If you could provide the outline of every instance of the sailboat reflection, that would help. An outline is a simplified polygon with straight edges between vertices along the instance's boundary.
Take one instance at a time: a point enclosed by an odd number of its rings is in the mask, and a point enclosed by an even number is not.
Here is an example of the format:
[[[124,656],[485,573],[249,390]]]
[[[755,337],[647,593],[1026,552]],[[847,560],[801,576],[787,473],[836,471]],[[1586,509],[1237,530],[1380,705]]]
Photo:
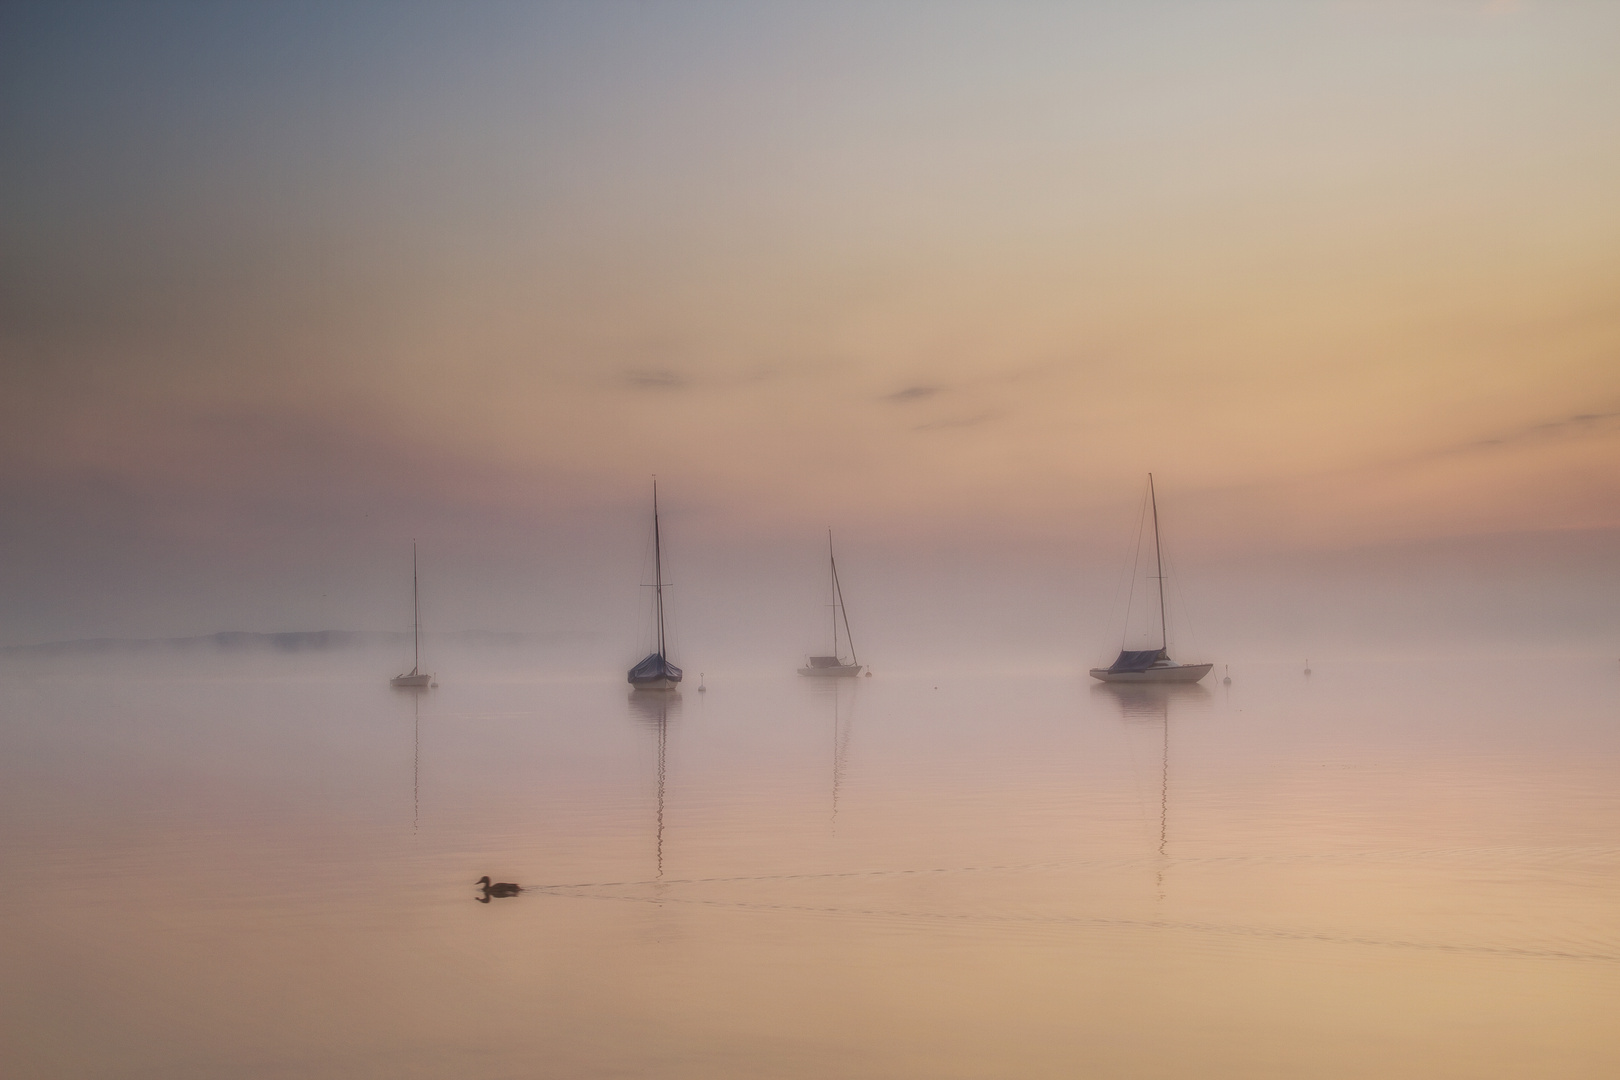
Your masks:
[[[656,860],[656,881],[661,881],[663,868],[667,741],[668,725],[671,718],[678,715],[681,699],[678,692],[654,695],[632,692],[628,698],[631,717],[656,729],[657,740],[655,854]]]
[[[1209,690],[1192,683],[1146,684],[1101,683],[1092,686],[1091,692],[1112,698],[1122,719],[1129,723],[1156,723],[1162,728],[1160,773],[1161,785],[1160,816],[1157,852],[1159,858],[1156,875],[1159,900],[1164,900],[1164,876],[1168,858],[1168,801],[1170,766],[1170,717],[1172,700],[1184,705],[1206,704],[1212,699]]]
[[[813,696],[826,698],[832,713],[832,825],[836,828],[840,794],[844,777],[853,722],[853,705],[858,692],[858,683],[842,680],[817,680],[803,684]]]
[[[420,801],[419,797],[420,763],[420,695],[413,695],[413,722],[414,738],[413,761],[413,834],[419,831],[419,817]]]

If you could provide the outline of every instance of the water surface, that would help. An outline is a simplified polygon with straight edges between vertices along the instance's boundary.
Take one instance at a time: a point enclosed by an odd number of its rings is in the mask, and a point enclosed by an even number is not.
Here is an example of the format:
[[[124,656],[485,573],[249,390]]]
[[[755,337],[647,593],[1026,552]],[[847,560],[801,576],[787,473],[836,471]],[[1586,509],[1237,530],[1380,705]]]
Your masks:
[[[1620,724],[1620,670],[1598,657],[1538,668],[1451,660],[1441,670],[1397,664],[1254,665],[1175,693],[1117,692],[1070,671],[935,676],[920,672],[821,684],[792,675],[708,677],[708,692],[638,699],[611,675],[567,679],[468,663],[425,695],[389,690],[390,658],[356,652],[252,659],[212,656],[7,658],[0,674],[0,1042],[9,1075],[36,1077],[545,1077],[1491,1077],[1620,1075]],[[482,874],[525,885],[523,896],[481,904],[473,884]]]

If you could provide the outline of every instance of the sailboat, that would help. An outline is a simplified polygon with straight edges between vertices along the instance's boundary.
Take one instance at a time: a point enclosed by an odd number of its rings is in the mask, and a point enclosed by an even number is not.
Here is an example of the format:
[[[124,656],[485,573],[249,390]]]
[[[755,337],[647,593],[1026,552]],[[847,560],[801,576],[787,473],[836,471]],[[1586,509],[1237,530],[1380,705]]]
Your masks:
[[[390,680],[390,686],[404,688],[429,688],[433,683],[433,675],[420,672],[420,615],[417,564],[417,547],[413,540],[413,667],[409,673],[397,675]]]
[[[666,654],[666,635],[663,590],[666,584],[662,581],[661,552],[661,537],[659,527],[656,482],[654,477],[653,502],[655,557],[655,584],[656,649],[628,671],[627,680],[634,690],[665,691],[677,689],[683,675],[682,670],[668,661]]]
[[[833,598],[831,655],[808,656],[808,666],[797,669],[800,676],[825,677],[858,677],[865,668],[858,662],[850,633],[832,546],[832,532],[828,529],[829,559]],[[849,647],[850,657],[846,663],[839,654],[838,630],[841,619],[843,625],[845,640]]]
[[[1174,661],[1168,655],[1162,554],[1153,478],[1149,473],[1149,491],[1153,514],[1155,551],[1161,623],[1161,644],[1159,648],[1146,650],[1122,650],[1111,667],[1090,669],[1090,676],[1106,682],[1133,683],[1192,683],[1201,679],[1212,669],[1213,663],[1181,664]]]

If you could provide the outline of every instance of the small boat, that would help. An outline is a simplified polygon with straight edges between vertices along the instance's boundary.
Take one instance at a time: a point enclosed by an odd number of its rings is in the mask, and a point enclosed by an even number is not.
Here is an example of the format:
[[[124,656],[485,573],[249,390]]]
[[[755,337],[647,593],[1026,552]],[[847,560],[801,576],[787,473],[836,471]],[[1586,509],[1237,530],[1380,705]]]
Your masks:
[[[667,691],[677,689],[683,677],[682,670],[667,659],[665,619],[663,591],[667,584],[662,581],[661,548],[656,488],[656,478],[654,478],[653,499],[655,595],[656,649],[628,671],[627,680],[633,689],[639,691]]]
[[[1149,473],[1149,493],[1152,506],[1161,631],[1161,646],[1156,649],[1140,650],[1122,650],[1113,664],[1106,668],[1092,668],[1089,673],[1093,678],[1112,683],[1193,683],[1203,678],[1213,667],[1213,663],[1183,664],[1173,661],[1168,655],[1162,554],[1153,481]]]
[[[797,669],[799,675],[814,677],[859,677],[865,668],[858,662],[849,628],[833,551],[831,529],[828,534],[833,603],[832,624],[832,655],[808,656],[808,666]],[[849,647],[850,657],[848,661],[843,660],[839,654],[838,630],[841,620],[843,625],[845,640]]]
[[[425,689],[433,685],[433,675],[420,672],[420,650],[419,646],[420,628],[420,614],[417,569],[417,548],[413,540],[413,667],[409,673],[394,676],[390,681],[390,685],[397,688]]]

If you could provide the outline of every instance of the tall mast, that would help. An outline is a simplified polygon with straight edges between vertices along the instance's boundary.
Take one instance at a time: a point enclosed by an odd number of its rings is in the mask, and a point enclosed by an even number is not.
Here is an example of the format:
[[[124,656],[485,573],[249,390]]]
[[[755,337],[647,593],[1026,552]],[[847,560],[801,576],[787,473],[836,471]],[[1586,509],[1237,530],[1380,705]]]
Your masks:
[[[832,616],[832,638],[833,644],[831,652],[835,658],[838,654],[837,639],[839,597],[836,572],[836,564],[833,556],[832,531],[829,527],[828,533],[829,543],[829,558],[833,592],[831,618]]]
[[[833,555],[831,530],[829,527],[829,557],[833,581],[835,601],[834,622],[834,647],[833,651],[836,658],[837,621],[841,612],[843,621],[846,639],[851,647],[851,663],[855,664],[858,660],[847,618],[847,610],[844,605],[841,592],[841,586],[836,570],[836,563]]]
[[[1161,650],[1167,651],[1167,625],[1165,615],[1164,577],[1162,567],[1162,557],[1156,503],[1152,475],[1150,472],[1150,499],[1152,503],[1153,518],[1155,529],[1155,546],[1158,588],[1161,613]]]
[[[419,642],[420,620],[417,563],[417,544],[413,537],[413,675],[419,670]]]
[[[656,476],[654,476],[653,495],[655,538],[655,586],[657,625],[657,652],[661,660],[665,655],[665,633],[662,591],[663,587],[661,565],[661,541],[659,529],[657,501]]]

